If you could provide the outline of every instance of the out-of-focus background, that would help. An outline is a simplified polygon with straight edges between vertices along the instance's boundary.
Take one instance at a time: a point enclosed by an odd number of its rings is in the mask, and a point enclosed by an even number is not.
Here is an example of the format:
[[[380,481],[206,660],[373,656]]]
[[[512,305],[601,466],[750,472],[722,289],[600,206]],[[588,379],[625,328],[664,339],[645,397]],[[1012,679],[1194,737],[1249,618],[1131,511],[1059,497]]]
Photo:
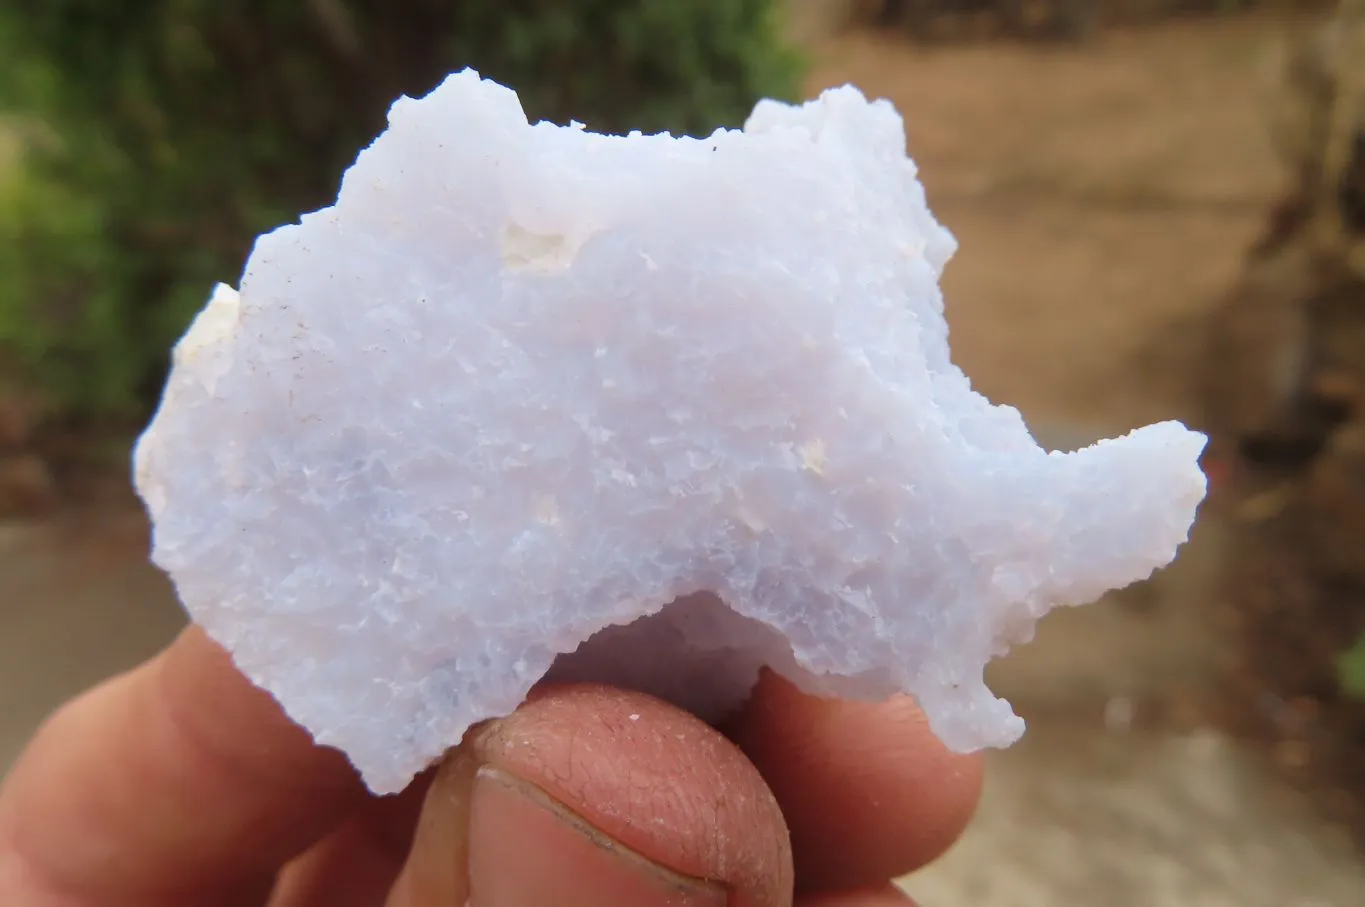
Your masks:
[[[1068,448],[1154,420],[1177,417],[1210,432],[1211,497],[1175,566],[1096,605],[1047,617],[1036,641],[992,667],[993,683],[1031,722],[1023,743],[993,755],[978,822],[942,863],[904,881],[928,905],[1365,905],[1365,337],[1365,4],[1189,0],[529,0],[257,0],[228,4],[174,0],[7,0],[0,15],[0,767],[7,765],[45,714],[68,696],[156,651],[183,621],[167,582],[146,564],[146,525],[127,483],[128,445],[155,402],[171,345],[216,280],[235,281],[253,235],[329,201],[343,167],[380,128],[390,100],[430,89],[445,72],[468,64],[519,89],[532,115],[608,129],[699,131],[740,123],[757,96],[799,98],[847,81],[899,107],[934,210],[962,241],[945,281],[955,357],[987,396],[1020,407],[1045,444]]]

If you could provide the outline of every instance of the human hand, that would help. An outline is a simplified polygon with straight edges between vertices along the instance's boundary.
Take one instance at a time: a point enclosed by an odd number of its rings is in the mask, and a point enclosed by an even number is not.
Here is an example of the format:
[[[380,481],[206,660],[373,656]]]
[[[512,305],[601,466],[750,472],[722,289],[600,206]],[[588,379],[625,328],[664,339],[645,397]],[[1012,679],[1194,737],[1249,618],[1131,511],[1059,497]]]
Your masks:
[[[872,706],[807,698],[773,675],[765,675],[748,707],[720,733],[671,706],[641,695],[592,685],[539,690],[515,715],[479,727],[440,765],[395,797],[371,797],[340,752],[318,747],[199,630],[190,628],[160,656],[70,702],[46,723],[0,789],[0,904],[11,907],[580,907],[787,907],[840,907],[889,907],[911,903],[886,882],[935,858],[958,836],[975,807],[980,785],[980,761],[946,752],[908,699]]]

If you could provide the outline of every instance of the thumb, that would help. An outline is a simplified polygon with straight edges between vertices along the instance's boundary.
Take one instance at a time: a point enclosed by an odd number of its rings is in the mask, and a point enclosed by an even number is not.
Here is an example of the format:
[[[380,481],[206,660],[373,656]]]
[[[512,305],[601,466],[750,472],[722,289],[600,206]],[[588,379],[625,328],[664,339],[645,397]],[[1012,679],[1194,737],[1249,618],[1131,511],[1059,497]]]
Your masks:
[[[792,867],[788,834],[775,800],[756,770],[731,743],[696,718],[650,697],[592,685],[546,690],[509,717],[477,729],[443,763],[428,792],[412,849],[387,907],[588,907],[787,907],[792,901]]]

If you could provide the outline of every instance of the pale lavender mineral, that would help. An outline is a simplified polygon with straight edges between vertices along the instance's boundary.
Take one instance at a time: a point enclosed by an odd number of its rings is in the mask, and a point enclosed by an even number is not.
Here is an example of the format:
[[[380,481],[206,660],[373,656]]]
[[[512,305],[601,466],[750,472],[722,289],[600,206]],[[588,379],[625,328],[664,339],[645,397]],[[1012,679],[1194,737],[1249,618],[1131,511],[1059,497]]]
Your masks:
[[[528,123],[514,92],[464,71],[424,98],[395,104],[388,129],[347,172],[336,204],[259,238],[238,292],[221,286],[178,347],[163,404],[136,451],[136,482],[155,522],[154,560],[170,574],[189,613],[318,740],[346,751],[375,792],[395,791],[481,719],[510,712],[543,675],[629,683],[714,717],[742,702],[764,663],[811,691],[867,699],[912,692],[947,745],[962,751],[1014,742],[1023,723],[983,685],[983,669],[1053,606],[1083,603],[1167,564],[1185,538],[1206,485],[1196,462],[1205,439],[1176,423],[1162,423],[1072,454],[1048,454],[1035,443],[1015,409],[990,404],[951,362],[938,279],[956,244],[929,212],[895,109],[844,87],[802,107],[760,103],[745,128],[697,138],[595,135],[580,128]]]

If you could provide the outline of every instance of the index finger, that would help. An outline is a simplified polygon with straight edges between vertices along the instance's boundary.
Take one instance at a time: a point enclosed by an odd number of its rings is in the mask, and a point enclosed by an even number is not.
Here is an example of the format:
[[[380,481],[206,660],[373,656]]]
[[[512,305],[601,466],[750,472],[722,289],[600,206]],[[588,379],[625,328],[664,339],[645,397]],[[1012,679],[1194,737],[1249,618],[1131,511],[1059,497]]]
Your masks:
[[[975,811],[982,785],[982,761],[979,755],[962,756],[949,751],[932,732],[922,711],[906,696],[879,703],[846,702],[805,695],[777,675],[765,670],[748,704],[726,729],[762,774],[777,799],[789,825],[799,887],[806,890],[848,890],[881,883],[915,870],[937,858],[960,836]]]
[[[258,886],[267,891],[276,869],[337,825],[366,799],[364,788],[341,752],[316,746],[307,733],[286,717],[276,702],[238,672],[222,649],[192,626],[157,658],[96,688],[59,710],[39,732],[0,789],[0,904],[65,903],[88,905],[216,904]]]

